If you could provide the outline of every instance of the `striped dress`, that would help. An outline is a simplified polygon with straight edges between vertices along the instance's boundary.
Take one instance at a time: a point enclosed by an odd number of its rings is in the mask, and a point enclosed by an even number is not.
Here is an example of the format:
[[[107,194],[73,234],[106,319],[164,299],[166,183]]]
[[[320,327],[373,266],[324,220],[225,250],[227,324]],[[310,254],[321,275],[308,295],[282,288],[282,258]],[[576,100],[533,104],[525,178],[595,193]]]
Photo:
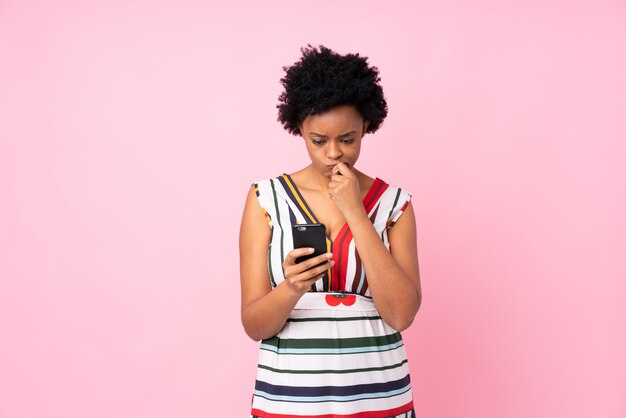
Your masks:
[[[327,249],[332,252],[335,263],[297,303],[285,325],[277,335],[261,341],[256,378],[252,399],[251,417],[286,418],[290,417],[327,418],[384,418],[415,417],[408,362],[401,334],[382,320],[371,298],[364,269],[347,223],[345,223],[334,240],[326,235]],[[293,249],[292,225],[319,222],[290,176],[285,173],[276,177],[254,181],[256,195],[272,231],[268,254],[268,269],[272,288],[284,280],[282,264],[286,254]],[[412,196],[407,190],[390,185],[377,176],[362,202],[373,225],[388,251],[390,247],[387,233],[404,211]]]

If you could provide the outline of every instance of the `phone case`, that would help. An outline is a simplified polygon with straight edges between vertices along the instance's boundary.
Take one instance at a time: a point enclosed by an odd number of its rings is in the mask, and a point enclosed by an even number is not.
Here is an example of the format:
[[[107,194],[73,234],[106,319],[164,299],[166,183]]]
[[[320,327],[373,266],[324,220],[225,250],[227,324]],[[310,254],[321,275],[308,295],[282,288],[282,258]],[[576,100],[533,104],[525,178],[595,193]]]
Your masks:
[[[294,248],[308,247],[312,247],[315,249],[313,253],[297,257],[295,261],[297,263],[322,254],[327,252],[326,241],[326,232],[324,224],[298,224],[292,226]]]

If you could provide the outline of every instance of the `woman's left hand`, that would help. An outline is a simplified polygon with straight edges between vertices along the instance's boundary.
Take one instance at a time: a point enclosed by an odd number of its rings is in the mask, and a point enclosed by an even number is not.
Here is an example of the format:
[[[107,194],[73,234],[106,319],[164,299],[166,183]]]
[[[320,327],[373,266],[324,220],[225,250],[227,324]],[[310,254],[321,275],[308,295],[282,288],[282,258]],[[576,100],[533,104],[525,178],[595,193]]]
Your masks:
[[[340,162],[332,169],[331,181],[328,186],[330,197],[337,205],[344,215],[349,211],[363,209],[360,186],[358,179],[354,173],[344,163]]]

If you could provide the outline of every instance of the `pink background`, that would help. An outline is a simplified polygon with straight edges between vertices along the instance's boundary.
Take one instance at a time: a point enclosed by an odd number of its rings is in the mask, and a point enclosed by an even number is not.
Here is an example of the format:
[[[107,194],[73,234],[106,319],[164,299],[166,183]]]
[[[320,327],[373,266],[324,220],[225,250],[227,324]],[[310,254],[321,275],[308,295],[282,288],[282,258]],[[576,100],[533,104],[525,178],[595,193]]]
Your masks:
[[[379,132],[366,136],[358,168],[412,192],[416,212],[423,302],[414,324],[405,333],[418,418],[624,417],[626,413],[626,195],[626,4],[622,1],[426,1],[420,2],[336,1],[210,2],[203,1],[43,2],[1,0],[0,17],[0,418],[247,417],[259,344],[247,338],[240,323],[238,233],[245,195],[252,180],[298,170],[309,163],[303,144],[276,121],[282,66],[296,62],[305,43],[323,44],[341,53],[358,52],[379,68],[390,112]]]

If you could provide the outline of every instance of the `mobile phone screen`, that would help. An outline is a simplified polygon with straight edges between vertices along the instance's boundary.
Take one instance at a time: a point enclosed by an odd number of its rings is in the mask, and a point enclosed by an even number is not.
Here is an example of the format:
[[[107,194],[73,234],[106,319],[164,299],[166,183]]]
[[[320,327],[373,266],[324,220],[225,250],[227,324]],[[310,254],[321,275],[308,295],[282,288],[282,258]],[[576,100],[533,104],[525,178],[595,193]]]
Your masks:
[[[293,225],[292,228],[294,248],[309,247],[313,247],[315,251],[311,254],[307,254],[296,258],[296,263],[312,258],[327,252],[325,224],[317,223],[319,224],[301,224]]]

